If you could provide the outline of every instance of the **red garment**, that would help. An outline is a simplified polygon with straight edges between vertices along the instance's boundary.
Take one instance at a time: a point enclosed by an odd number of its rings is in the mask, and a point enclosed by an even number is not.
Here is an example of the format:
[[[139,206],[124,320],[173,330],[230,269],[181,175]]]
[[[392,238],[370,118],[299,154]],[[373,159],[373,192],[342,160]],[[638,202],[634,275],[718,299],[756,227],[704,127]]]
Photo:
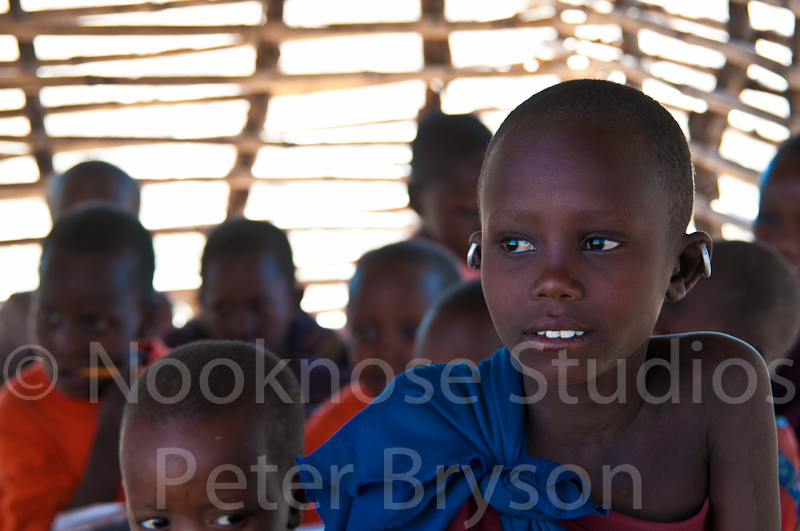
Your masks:
[[[789,461],[796,471],[800,471],[800,454],[798,448],[798,442],[792,427],[784,423],[779,423],[777,428],[778,450]],[[781,523],[781,531],[795,531],[798,526],[798,503],[793,496],[785,487],[781,486],[780,491]]]
[[[314,411],[307,419],[305,430],[305,451],[307,455],[316,450],[353,417],[370,403],[372,399],[366,391],[358,384],[351,383],[319,406]],[[308,525],[321,523],[321,519],[316,510],[310,509],[304,513],[302,524]]]
[[[607,516],[594,515],[572,520],[563,520],[559,523],[568,531],[703,531],[710,528],[707,520],[710,504],[707,498],[701,511],[691,519],[682,522],[670,523],[657,523],[640,520],[611,511]],[[472,531],[502,531],[499,511],[489,505],[481,520],[468,529]],[[472,496],[451,522],[445,531],[467,531],[465,524],[470,514],[473,514],[476,509],[477,505]]]
[[[0,470],[0,531],[48,531],[55,515],[66,508],[80,483],[89,460],[99,421],[100,403],[92,403],[86,399],[70,397],[54,387],[43,397],[34,399],[52,384],[41,363],[37,362],[23,372],[19,378],[12,379],[0,394]],[[167,353],[163,344],[153,342],[148,351],[148,361],[153,361]],[[121,487],[117,498],[122,501]],[[144,348],[144,341],[140,341],[139,348]]]

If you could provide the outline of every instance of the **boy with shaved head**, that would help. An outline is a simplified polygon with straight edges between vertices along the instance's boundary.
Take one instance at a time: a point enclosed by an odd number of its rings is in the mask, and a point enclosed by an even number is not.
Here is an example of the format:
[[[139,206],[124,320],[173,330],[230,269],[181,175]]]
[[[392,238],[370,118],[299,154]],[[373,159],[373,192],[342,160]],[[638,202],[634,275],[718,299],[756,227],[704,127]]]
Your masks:
[[[283,531],[299,526],[301,513],[300,504],[295,502],[284,478],[291,473],[293,457],[303,453],[303,412],[298,381],[276,356],[243,342],[208,341],[193,343],[177,349],[148,368],[137,383],[137,402],[130,401],[125,408],[120,447],[120,456],[130,529],[208,529],[233,526],[240,530]]]

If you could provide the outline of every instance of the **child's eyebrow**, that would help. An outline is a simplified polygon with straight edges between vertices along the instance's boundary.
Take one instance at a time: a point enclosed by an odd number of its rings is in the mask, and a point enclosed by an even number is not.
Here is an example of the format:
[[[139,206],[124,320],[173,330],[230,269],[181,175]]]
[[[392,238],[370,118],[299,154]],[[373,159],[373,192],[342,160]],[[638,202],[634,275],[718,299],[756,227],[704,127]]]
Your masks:
[[[628,217],[628,213],[624,210],[598,209],[582,209],[570,214],[574,217],[586,218],[589,222],[606,218],[617,218],[622,219]],[[494,218],[516,220],[526,220],[535,219],[539,216],[535,211],[530,209],[508,208],[500,208],[488,214],[487,219]]]

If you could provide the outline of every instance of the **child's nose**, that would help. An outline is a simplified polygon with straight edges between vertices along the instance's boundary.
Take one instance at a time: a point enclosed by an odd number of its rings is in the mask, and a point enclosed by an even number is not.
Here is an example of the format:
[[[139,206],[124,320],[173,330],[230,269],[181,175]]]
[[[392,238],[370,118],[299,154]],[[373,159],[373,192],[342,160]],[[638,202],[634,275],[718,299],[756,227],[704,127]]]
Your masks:
[[[580,299],[583,295],[583,290],[581,285],[567,269],[562,266],[547,267],[532,287],[531,296],[535,299],[567,300],[574,299]]]
[[[62,360],[76,361],[85,357],[90,348],[89,342],[78,325],[68,321],[62,324],[54,335],[55,347]]]

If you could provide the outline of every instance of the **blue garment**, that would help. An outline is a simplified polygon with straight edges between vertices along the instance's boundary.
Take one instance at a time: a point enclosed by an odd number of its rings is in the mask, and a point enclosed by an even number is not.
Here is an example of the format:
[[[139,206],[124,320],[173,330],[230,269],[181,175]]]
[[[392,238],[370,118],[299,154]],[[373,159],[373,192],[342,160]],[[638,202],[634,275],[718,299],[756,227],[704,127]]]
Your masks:
[[[433,531],[444,530],[472,494],[472,484],[479,486],[486,500],[500,512],[503,531],[551,531],[564,529],[557,521],[609,512],[591,501],[579,476],[567,470],[553,476],[555,483],[548,486],[548,477],[558,464],[529,456],[524,429],[523,381],[518,363],[505,348],[475,368],[467,364],[418,367],[397,377],[378,398],[343,427],[325,444],[309,456],[296,461],[303,466],[300,475],[309,499],[319,503],[318,510],[328,531],[364,531],[396,529]],[[457,472],[445,477],[444,469],[457,464]],[[396,476],[411,471],[414,479]],[[352,464],[352,472],[336,475]]]

